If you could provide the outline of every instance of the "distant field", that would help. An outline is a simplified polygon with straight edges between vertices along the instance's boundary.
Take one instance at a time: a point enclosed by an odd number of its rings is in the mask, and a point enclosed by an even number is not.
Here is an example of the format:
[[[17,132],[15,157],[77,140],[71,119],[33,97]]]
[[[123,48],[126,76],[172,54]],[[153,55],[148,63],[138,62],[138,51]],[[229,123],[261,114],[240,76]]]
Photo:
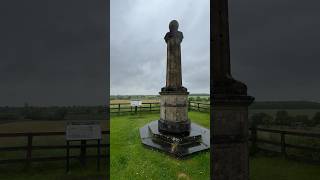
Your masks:
[[[112,100],[111,99],[110,104],[128,103],[130,103],[130,100]],[[155,100],[145,99],[147,100],[142,100],[142,103],[154,103],[159,102],[159,100]]]
[[[61,131],[65,131],[65,129],[67,121],[62,120],[58,121],[49,121],[43,120],[41,121],[19,121],[21,122],[16,121],[12,122],[8,122],[1,124],[0,125],[0,132],[3,133],[23,132],[42,132],[55,131],[53,132]],[[107,130],[107,121],[102,121],[99,121],[103,130]]]
[[[262,112],[270,115],[274,117],[275,117],[276,113],[281,110],[285,110],[287,111],[289,115],[293,116],[300,115],[305,115],[309,116],[309,118],[313,117],[316,112],[320,112],[320,109],[250,109],[249,107],[249,115],[251,115],[255,113],[260,113]]]
[[[15,133],[36,132],[56,132],[65,131],[67,121],[24,121],[20,122],[12,122],[0,124],[0,132],[3,133]],[[34,143],[40,145],[48,145],[61,144],[65,144],[65,140],[63,136],[52,136],[50,137],[34,137]],[[9,137],[7,138],[0,138],[0,147],[6,146],[25,145],[26,143],[26,137]],[[107,121],[99,121],[101,125],[102,130],[107,130]],[[2,156],[2,154],[1,153],[0,156],[0,160]]]

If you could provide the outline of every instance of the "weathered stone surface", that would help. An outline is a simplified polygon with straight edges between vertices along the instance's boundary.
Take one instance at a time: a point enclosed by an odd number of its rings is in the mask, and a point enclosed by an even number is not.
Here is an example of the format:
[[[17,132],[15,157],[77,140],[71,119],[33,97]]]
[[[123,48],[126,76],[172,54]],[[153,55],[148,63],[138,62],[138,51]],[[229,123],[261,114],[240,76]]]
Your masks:
[[[215,180],[248,180],[249,176],[249,170],[248,166],[249,166],[248,156],[243,155],[248,153],[247,143],[229,143],[227,144],[215,144],[213,149],[214,155],[214,161],[215,165],[213,171]]]
[[[214,122],[210,125],[213,129],[211,136],[213,144],[212,157],[212,166],[213,176],[215,180],[247,180],[249,176],[249,169],[248,162],[249,164],[248,141],[248,105],[253,102],[253,98],[249,96],[227,96],[217,95],[212,110]]]
[[[174,122],[187,121],[188,121],[188,105],[187,101],[188,95],[184,94],[179,94],[181,95],[176,94],[178,95],[161,95],[160,98],[160,119]]]
[[[167,61],[166,82],[166,89],[171,90],[177,90],[182,88],[182,82],[181,61],[181,47],[180,45],[182,41],[183,37],[183,33],[177,30],[179,26],[178,21],[174,20],[170,22],[169,26],[170,32],[167,32],[164,38],[167,44]]]

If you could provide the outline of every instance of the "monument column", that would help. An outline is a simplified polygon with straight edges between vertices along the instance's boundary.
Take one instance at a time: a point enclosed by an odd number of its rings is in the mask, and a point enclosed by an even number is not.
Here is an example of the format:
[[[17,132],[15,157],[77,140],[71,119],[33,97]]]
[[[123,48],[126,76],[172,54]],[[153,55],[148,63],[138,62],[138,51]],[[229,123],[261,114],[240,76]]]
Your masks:
[[[146,146],[163,151],[178,158],[193,154],[202,151],[210,149],[210,132],[209,130],[194,123],[188,118],[188,93],[186,88],[182,86],[181,57],[181,43],[184,35],[178,29],[179,24],[175,19],[169,23],[170,31],[166,33],[164,38],[167,45],[167,56],[166,83],[165,87],[161,88],[160,97],[160,119],[151,122],[139,129],[140,133],[141,142]]]
[[[160,96],[160,110],[159,131],[170,133],[178,134],[182,133],[189,134],[190,130],[190,121],[188,118],[188,93],[186,88],[182,86],[181,58],[181,44],[183,37],[183,33],[178,30],[179,25],[176,20],[172,20],[169,24],[169,32],[167,32],[164,38],[167,45],[167,61],[166,86],[161,89]]]
[[[228,0],[215,0],[210,3],[211,20],[210,18],[211,32],[210,44],[211,50],[211,59],[210,68],[213,72],[210,77],[211,89],[211,119],[214,121],[210,123],[211,129],[211,143],[212,147],[211,154],[211,177],[215,180],[249,180],[249,163],[248,140],[248,106],[253,102],[254,98],[247,95],[247,86],[243,83],[234,79],[231,75],[230,56],[228,10]]]

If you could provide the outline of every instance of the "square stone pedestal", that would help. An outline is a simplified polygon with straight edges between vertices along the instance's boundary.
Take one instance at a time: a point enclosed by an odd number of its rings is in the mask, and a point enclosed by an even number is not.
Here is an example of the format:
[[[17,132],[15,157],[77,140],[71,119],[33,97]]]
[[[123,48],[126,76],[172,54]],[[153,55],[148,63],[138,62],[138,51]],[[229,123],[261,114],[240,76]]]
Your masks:
[[[188,134],[190,131],[190,121],[188,118],[188,94],[190,94],[186,91],[163,91],[161,92],[160,93],[160,115],[159,126],[158,126],[160,131],[165,133],[180,134]]]
[[[216,180],[248,180],[249,176],[249,163],[248,140],[248,106],[254,101],[253,97],[247,96],[236,96],[214,95],[214,105],[211,110],[214,121],[211,123],[212,133],[211,139],[213,143],[213,148],[211,152],[212,172],[214,174],[210,175]]]

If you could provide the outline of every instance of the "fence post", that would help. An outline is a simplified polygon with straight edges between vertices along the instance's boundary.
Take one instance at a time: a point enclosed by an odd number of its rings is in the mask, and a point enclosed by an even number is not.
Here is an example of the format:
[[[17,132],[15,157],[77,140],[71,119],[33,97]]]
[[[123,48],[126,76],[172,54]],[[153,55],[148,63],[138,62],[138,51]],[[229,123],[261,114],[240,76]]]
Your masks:
[[[69,157],[70,159],[70,146],[69,148],[70,143],[67,139],[66,144],[67,142],[66,153],[66,171],[68,174],[69,171],[69,167],[70,161]]]
[[[28,141],[27,150],[26,158],[27,164],[26,164],[28,168],[30,166],[32,155],[32,147],[33,135],[30,134],[26,137],[28,137]]]
[[[198,104],[198,111],[200,111],[199,106],[200,103],[196,103]]]
[[[285,156],[287,156],[286,149],[285,134],[285,132],[281,132],[281,153]]]
[[[150,102],[150,111],[152,111],[152,107]]]
[[[98,154],[97,161],[97,170],[100,171],[100,160],[101,152],[100,139],[98,139],[97,142],[97,147],[98,145],[97,150],[97,156]]]
[[[251,136],[252,150],[252,154],[254,154],[258,152],[257,139],[257,128],[256,126],[252,126],[251,129]]]
[[[86,163],[86,140],[81,140],[80,151],[80,160],[81,162],[85,167]]]
[[[191,103],[189,99],[188,104],[188,109],[190,112],[191,108]]]
[[[120,115],[120,111],[121,107],[120,106],[121,104],[119,102],[118,107],[118,112]]]

